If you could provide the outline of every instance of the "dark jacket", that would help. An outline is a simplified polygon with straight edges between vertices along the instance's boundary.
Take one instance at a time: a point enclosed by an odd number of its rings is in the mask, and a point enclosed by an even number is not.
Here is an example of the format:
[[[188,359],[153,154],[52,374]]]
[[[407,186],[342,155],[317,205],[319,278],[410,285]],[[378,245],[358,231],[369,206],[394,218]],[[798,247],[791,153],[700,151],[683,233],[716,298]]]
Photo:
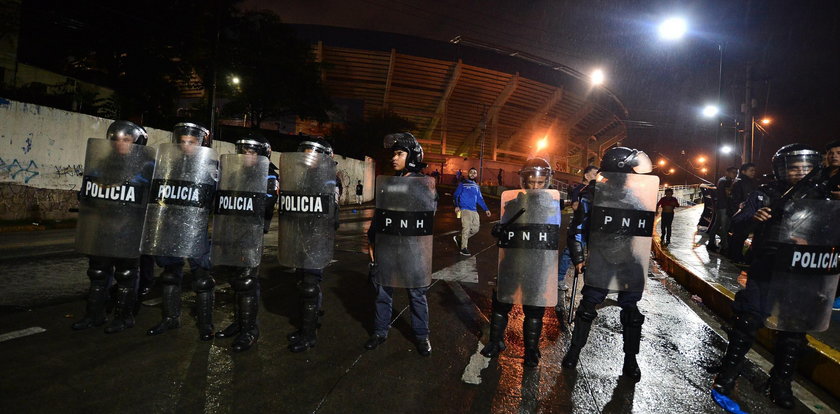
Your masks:
[[[758,185],[757,181],[746,176],[741,176],[736,179],[732,185],[731,197],[733,206],[737,210],[740,206],[741,203],[745,202],[748,196],[754,191],[758,189]]]

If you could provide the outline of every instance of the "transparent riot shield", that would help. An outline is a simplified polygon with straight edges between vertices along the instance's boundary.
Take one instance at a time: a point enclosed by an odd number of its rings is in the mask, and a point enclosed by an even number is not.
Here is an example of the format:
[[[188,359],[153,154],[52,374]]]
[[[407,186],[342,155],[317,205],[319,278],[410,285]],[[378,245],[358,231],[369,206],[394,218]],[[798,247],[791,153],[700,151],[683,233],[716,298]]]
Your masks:
[[[208,233],[209,214],[212,208],[215,189],[218,178],[218,156],[214,149],[198,146],[169,143],[159,145],[149,201],[147,205],[141,251],[145,254],[161,256],[186,257],[199,257],[206,253]]]
[[[828,200],[796,200],[785,203],[782,221],[779,225],[770,227],[767,246],[775,249],[772,277],[767,283],[766,304],[771,314],[765,321],[765,325],[771,329],[793,332],[817,332],[826,330],[829,325],[840,272],[838,261],[840,254],[840,228],[830,218],[840,217],[840,201]]]
[[[649,266],[651,244],[658,192],[659,178],[651,175],[615,173],[602,173],[594,187],[593,202],[589,225],[590,229],[585,284],[614,292],[619,291],[643,291]]]
[[[257,267],[261,262],[264,235],[263,234],[267,180],[269,161],[267,157],[251,154],[228,154],[220,156],[220,178],[214,208],[213,231],[213,240],[211,252],[211,264],[244,267]]]
[[[335,163],[329,156],[319,153],[290,152],[280,154],[279,177],[280,191],[278,213],[279,230],[278,235],[278,258],[281,265],[288,267],[311,269],[321,269],[327,266],[333,257],[336,219],[336,170]]]
[[[95,138],[89,138],[86,153],[84,174],[79,195],[80,200],[78,222],[76,229],[76,250],[81,253],[90,255],[121,258],[135,258],[140,256],[141,235],[154,165],[155,148]]]
[[[374,278],[375,282],[384,286],[404,288],[415,288],[429,286],[431,282],[432,252],[434,217],[436,206],[435,180],[430,177],[416,177],[378,176],[376,180],[376,209],[372,224],[375,230],[374,251],[377,268]]]
[[[532,189],[503,191],[501,199],[501,217],[502,235],[498,241],[499,251],[497,297],[500,302],[534,306],[550,307],[557,305],[559,243],[561,218],[560,195],[557,190]]]

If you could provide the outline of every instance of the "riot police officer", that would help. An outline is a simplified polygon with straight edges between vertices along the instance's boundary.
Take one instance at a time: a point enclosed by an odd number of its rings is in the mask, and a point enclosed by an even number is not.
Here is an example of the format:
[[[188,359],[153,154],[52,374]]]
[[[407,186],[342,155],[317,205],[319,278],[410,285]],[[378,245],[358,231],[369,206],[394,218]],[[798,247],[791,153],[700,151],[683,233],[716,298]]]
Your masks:
[[[830,200],[830,188],[821,183],[819,167],[821,156],[820,152],[804,144],[790,144],[779,149],[772,158],[775,181],[761,186],[747,198],[745,205],[734,217],[736,224],[751,220],[756,226],[752,245],[753,257],[745,288],[737,292],[733,303],[734,319],[726,351],[722,358],[720,371],[714,379],[713,390],[727,396],[734,388],[746,355],[755,339],[756,331],[763,325],[778,331],[774,353],[774,363],[765,391],[774,403],[785,408],[791,408],[795,405],[791,385],[799,354],[806,345],[805,332],[827,330],[831,312],[831,305],[837,284],[836,270],[820,268],[819,259],[806,268],[796,258],[829,253],[816,251],[820,249],[836,250],[838,243],[838,233],[826,217],[836,217],[840,210],[838,202]],[[804,254],[799,250],[804,247],[809,249]]]
[[[427,165],[423,162],[423,149],[411,133],[396,133],[385,136],[384,147],[393,150],[391,164],[395,171],[395,177],[379,176],[376,183],[376,210],[368,234],[371,261],[370,272],[376,293],[374,331],[364,346],[367,350],[373,350],[386,340],[391,323],[393,292],[395,287],[407,288],[410,298],[411,320],[417,352],[423,356],[430,356],[432,348],[429,339],[429,314],[426,294],[431,283],[432,240],[433,222],[437,201],[434,179],[426,176],[420,171]]]
[[[545,306],[555,306],[557,302],[557,278],[560,214],[560,198],[557,190],[548,190],[553,172],[548,162],[540,157],[526,161],[519,173],[521,190],[506,191],[502,195],[502,216],[499,224],[494,225],[491,233],[499,239],[500,250],[498,284],[493,293],[491,322],[488,344],[480,351],[483,356],[493,358],[506,348],[504,335],[508,320],[508,315],[514,304],[521,304],[525,315],[523,323],[523,339],[525,347],[524,366],[537,367],[540,356],[539,345],[542,329]]]
[[[144,129],[128,121],[114,121],[107,130],[107,141],[93,138],[89,139],[82,189],[79,194],[80,214],[76,240],[77,250],[89,256],[89,267],[87,272],[90,282],[85,316],[71,326],[75,331],[105,324],[105,310],[112,278],[116,280],[116,293],[113,319],[105,329],[105,333],[117,333],[134,326],[134,309],[137,293],[140,235],[146,199],[154,165],[154,150],[145,146],[149,137]]]
[[[257,319],[259,304],[259,265],[262,255],[263,235],[268,232],[277,198],[278,184],[276,167],[269,161],[271,147],[267,139],[259,133],[251,132],[235,142],[236,155],[222,155],[220,185],[217,200],[214,230],[218,235],[214,240],[211,258],[214,274],[227,273],[234,291],[234,321],[215,335],[220,338],[236,337],[231,347],[234,352],[249,350],[259,338]]]
[[[209,216],[218,179],[218,156],[212,148],[208,129],[196,123],[185,122],[174,125],[171,144],[160,145],[144,229],[143,253],[154,255],[156,263],[165,269],[158,278],[162,286],[162,319],[158,324],[147,330],[147,335],[157,335],[180,327],[181,301],[181,284],[183,277],[184,257],[190,262],[193,276],[193,289],[196,293],[196,306],[195,311],[200,340],[205,341],[212,339],[213,335],[212,317],[215,281],[210,273],[210,244],[208,232]]]
[[[336,163],[333,159],[333,150],[331,144],[321,137],[306,137],[298,144],[297,153],[282,153],[280,176],[281,183],[280,232],[281,250],[278,254],[281,264],[296,268],[296,274],[299,279],[298,286],[301,302],[301,320],[299,329],[287,335],[289,343],[288,348],[291,352],[303,352],[316,345],[317,333],[323,300],[323,294],[320,286],[326,266],[330,263],[333,254],[335,233],[338,227],[338,196],[336,184]]]
[[[588,260],[588,269],[585,274],[580,304],[575,314],[573,333],[570,346],[562,362],[563,368],[576,368],[582,348],[586,344],[593,321],[597,315],[596,306],[603,302],[609,292],[618,291],[618,304],[621,308],[620,319],[622,324],[625,355],[622,374],[636,381],[641,375],[636,359],[639,349],[644,318],[636,304],[642,297],[649,259],[650,239],[652,235],[658,184],[658,177],[642,175],[653,170],[649,157],[641,151],[624,147],[614,147],[605,152],[600,166],[601,182],[594,181],[581,191],[579,207],[574,213],[568,234],[568,246],[578,274],[583,273],[584,262]],[[628,228],[619,227],[628,222],[632,222]]]

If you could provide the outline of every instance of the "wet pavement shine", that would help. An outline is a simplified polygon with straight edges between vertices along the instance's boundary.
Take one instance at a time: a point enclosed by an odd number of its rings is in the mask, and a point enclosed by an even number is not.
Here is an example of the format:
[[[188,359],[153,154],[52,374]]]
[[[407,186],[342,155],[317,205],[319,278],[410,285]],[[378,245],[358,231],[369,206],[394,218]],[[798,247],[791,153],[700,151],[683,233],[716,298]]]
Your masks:
[[[714,367],[725,346],[718,327],[720,321],[691,299],[691,295],[653,263],[643,299],[638,306],[646,317],[639,359],[643,377],[637,384],[620,376],[623,355],[619,309],[611,298],[602,305],[576,371],[563,369],[560,364],[571,335],[552,309],[546,309],[539,368],[523,368],[522,309],[514,306],[506,334],[507,349],[493,361],[478,354],[487,333],[487,320],[499,253],[489,232],[492,220],[498,220],[498,201],[487,200],[494,214],[490,219],[482,217],[482,229],[470,242],[471,257],[460,256],[451,238],[460,230],[447,194],[441,194],[440,209],[436,217],[433,268],[435,280],[429,291],[432,356],[419,357],[413,343],[405,290],[396,289],[394,296],[394,323],[387,341],[371,352],[362,348],[372,328],[374,295],[367,274],[366,230],[373,210],[342,211],[334,263],[328,267],[322,286],[325,312],[316,347],[300,354],[289,353],[285,337],[299,320],[296,275],[276,265],[277,233],[268,233],[261,272],[262,306],[259,317],[261,338],[252,350],[239,354],[231,353],[227,339],[199,342],[191,313],[192,295],[185,294],[181,328],[152,338],[143,332],[159,320],[159,309],[143,306],[137,318],[137,326],[121,334],[105,335],[99,327],[75,333],[68,326],[83,313],[85,260],[77,255],[1,260],[0,280],[14,292],[0,298],[0,365],[5,375],[0,378],[0,411],[5,412],[147,412],[407,413],[723,413],[709,395]],[[794,410],[775,409],[758,388],[767,375],[751,363],[737,389],[737,400],[748,413],[834,412],[835,400],[818,400],[822,407],[798,403]],[[35,299],[24,307],[12,307],[21,284],[52,285],[63,292]],[[225,327],[232,317],[233,294],[228,287],[217,290],[216,328]]]

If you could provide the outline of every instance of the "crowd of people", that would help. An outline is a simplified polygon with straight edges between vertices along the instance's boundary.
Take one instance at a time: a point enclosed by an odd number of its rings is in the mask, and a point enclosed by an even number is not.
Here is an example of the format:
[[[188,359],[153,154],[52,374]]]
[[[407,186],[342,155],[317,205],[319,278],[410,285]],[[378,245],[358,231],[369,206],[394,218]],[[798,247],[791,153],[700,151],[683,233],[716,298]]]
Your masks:
[[[195,123],[177,123],[170,142],[150,150],[144,128],[119,120],[109,127],[106,138],[89,140],[80,204],[77,249],[88,256],[90,285],[85,316],[71,327],[82,330],[107,324],[106,302],[116,303],[105,333],[118,333],[134,326],[140,273],[149,273],[149,259],[165,269],[157,279],[162,288],[161,321],[145,333],[156,336],[181,327],[181,287],[185,262],[191,262],[198,339],[233,338],[232,351],[250,350],[260,336],[257,320],[260,299],[259,272],[264,237],[277,204],[280,265],[296,269],[301,313],[298,329],[287,336],[290,352],[304,352],[316,345],[323,295],[320,285],[333,255],[335,233],[339,227],[337,182],[332,146],[321,137],[304,137],[295,152],[281,154],[279,168],[270,163],[271,146],[265,137],[251,132],[235,142],[236,153],[219,157],[210,146],[209,130]],[[655,213],[661,208],[661,241],[668,246],[677,200],[670,189],[657,201],[659,183],[647,154],[634,148],[612,147],[604,153],[600,165],[584,168],[581,182],[571,188],[568,201],[572,211],[564,250],[560,241],[563,201],[550,184],[554,171],[546,159],[529,158],[518,171],[519,187],[501,193],[500,220],[491,228],[499,249],[498,271],[492,297],[489,337],[480,354],[493,359],[506,349],[505,332],[512,307],[519,304],[524,310],[523,332],[524,366],[538,367],[544,308],[554,308],[561,322],[567,313],[574,328],[562,364],[563,369],[575,370],[601,304],[610,293],[617,293],[624,353],[622,376],[637,382],[643,374],[637,362],[645,317],[638,305],[645,290]],[[736,260],[752,260],[745,288],[736,294],[728,346],[713,386],[713,396],[731,396],[746,354],[762,324],[779,332],[773,368],[766,389],[771,400],[786,409],[794,405],[790,382],[807,332],[827,329],[825,296],[837,289],[836,265],[829,260],[804,260],[805,255],[832,255],[840,243],[824,216],[840,211],[840,141],[835,141],[823,153],[801,144],[786,145],[773,155],[773,181],[758,186],[754,164],[729,169],[718,185],[708,248],[721,249]],[[377,176],[375,210],[368,233],[370,263],[367,271],[374,290],[373,329],[363,348],[372,351],[386,341],[392,324],[393,296],[396,287],[408,290],[413,337],[419,356],[432,354],[427,293],[432,284],[433,230],[438,205],[437,176],[424,175],[423,148],[411,133],[393,133],[384,138],[394,176]],[[491,217],[473,168],[460,178],[452,199],[463,229],[454,239],[460,253],[469,257],[468,242],[481,226],[478,207]],[[233,323],[216,332],[213,323],[216,276],[227,275],[236,294]],[[584,281],[579,306],[575,310],[574,291],[567,311],[565,275],[570,268]],[[744,258],[738,254],[751,233],[752,251]],[[355,201],[360,204],[364,188],[358,180]],[[797,275],[808,273],[810,283],[797,282]],[[212,217],[213,241],[208,228]]]

